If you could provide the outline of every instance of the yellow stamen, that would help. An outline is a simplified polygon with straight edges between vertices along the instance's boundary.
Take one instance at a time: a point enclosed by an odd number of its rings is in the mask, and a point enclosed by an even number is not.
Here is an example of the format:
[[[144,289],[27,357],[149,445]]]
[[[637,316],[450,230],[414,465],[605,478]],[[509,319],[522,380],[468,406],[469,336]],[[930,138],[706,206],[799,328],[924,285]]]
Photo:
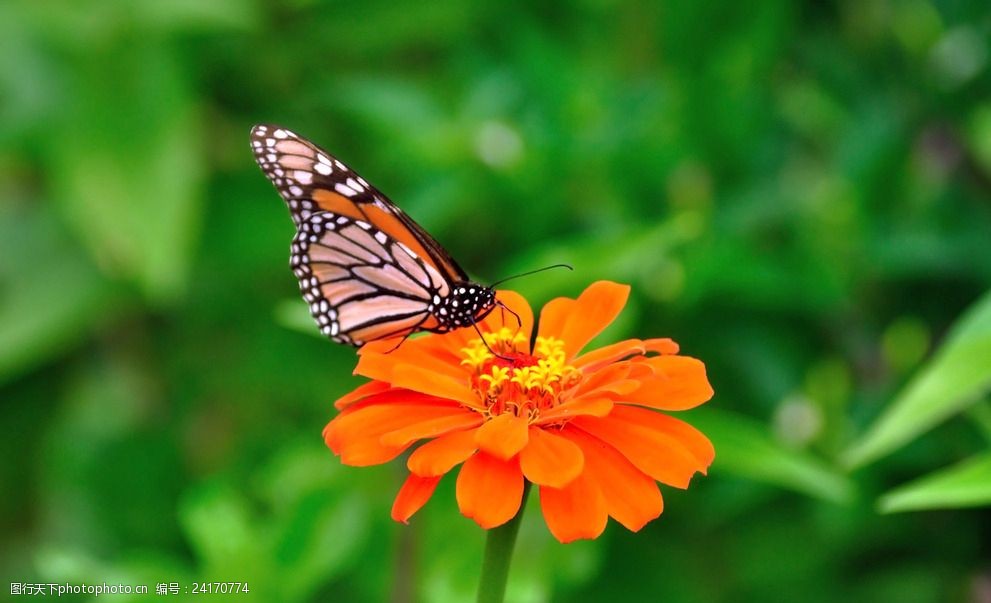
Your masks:
[[[461,352],[465,358],[460,362],[472,372],[472,387],[486,407],[485,414],[490,417],[510,411],[519,416],[526,416],[531,422],[538,418],[541,410],[551,408],[560,403],[562,394],[580,378],[580,372],[572,366],[565,363],[564,341],[551,337],[538,337],[535,342],[533,355],[526,352],[527,341],[524,335],[504,327],[498,331],[485,334],[485,343],[479,338],[473,339]]]

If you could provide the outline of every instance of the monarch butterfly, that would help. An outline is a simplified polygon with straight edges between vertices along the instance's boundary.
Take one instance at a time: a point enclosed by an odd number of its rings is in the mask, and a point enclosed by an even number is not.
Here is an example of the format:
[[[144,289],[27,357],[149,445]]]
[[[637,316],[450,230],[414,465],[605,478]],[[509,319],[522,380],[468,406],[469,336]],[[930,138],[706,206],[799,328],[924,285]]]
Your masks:
[[[339,160],[284,127],[257,124],[251,131],[251,144],[257,163],[287,204],[297,231],[291,246],[290,265],[299,282],[301,291],[321,332],[336,342],[358,346],[370,341],[406,337],[418,331],[441,333],[476,324],[497,306],[494,289],[471,281],[454,259],[428,233],[386,197]]]

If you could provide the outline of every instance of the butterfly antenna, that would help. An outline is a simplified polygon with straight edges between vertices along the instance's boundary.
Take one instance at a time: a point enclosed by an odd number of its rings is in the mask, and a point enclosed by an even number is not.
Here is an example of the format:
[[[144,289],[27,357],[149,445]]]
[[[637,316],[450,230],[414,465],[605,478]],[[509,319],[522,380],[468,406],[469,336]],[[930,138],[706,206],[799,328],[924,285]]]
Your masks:
[[[510,280],[525,276],[531,275],[545,271],[558,268],[565,268],[569,270],[573,270],[573,268],[570,264],[559,263],[530,271],[510,276],[495,282],[490,285],[490,288],[494,288],[500,284]]]

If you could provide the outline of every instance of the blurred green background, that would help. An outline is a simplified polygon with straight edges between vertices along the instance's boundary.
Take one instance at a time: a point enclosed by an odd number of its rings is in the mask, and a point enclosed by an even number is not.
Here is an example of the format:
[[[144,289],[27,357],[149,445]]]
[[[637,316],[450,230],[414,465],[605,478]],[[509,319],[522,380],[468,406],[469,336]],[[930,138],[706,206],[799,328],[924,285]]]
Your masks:
[[[686,492],[665,488],[666,511],[637,535],[613,523],[599,540],[562,546],[549,536],[532,495],[508,587],[510,601],[991,601],[991,296],[991,185],[991,8],[985,0],[879,0],[827,2],[436,2],[424,3],[227,0],[7,0],[0,5],[0,415],[2,562],[6,582],[133,583],[243,580],[252,590],[232,601],[465,601],[473,595],[485,534],[457,512],[450,476],[408,529],[388,519],[392,498],[403,478],[402,463],[367,469],[342,468],[320,439],[336,397],[354,387],[354,351],[316,337],[287,265],[292,226],[282,202],[251,159],[247,131],[256,122],[290,126],[342,158],[411,213],[482,283],[559,261],[576,268],[512,283],[536,305],[602,278],[633,284],[629,308],[604,338],[670,336],[707,363],[716,398],[687,416],[715,440],[716,464]]]

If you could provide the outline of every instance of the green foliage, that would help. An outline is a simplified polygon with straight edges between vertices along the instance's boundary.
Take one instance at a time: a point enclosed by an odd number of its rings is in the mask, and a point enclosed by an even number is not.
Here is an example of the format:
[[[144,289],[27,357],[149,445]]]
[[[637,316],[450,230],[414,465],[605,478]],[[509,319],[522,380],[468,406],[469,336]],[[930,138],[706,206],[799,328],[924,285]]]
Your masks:
[[[968,460],[948,469],[935,472],[921,479],[895,489],[883,496],[879,502],[881,509],[886,512],[981,506],[991,506],[991,454],[985,454],[979,457]]]
[[[861,440],[856,442],[845,457],[850,465],[859,465],[876,459],[904,444],[914,437],[980,400],[991,387],[991,293],[971,308],[955,327],[937,354],[906,387],[904,392],[893,401]]]
[[[723,471],[742,477],[790,489],[800,493],[834,503],[848,503],[853,495],[854,487],[849,478],[821,460],[803,451],[791,449],[773,438],[760,423],[727,413],[710,410],[706,412],[701,411],[694,416],[693,423],[711,439],[718,452],[719,463],[713,468],[716,473]]]
[[[401,463],[366,469],[343,468],[320,441],[335,398],[356,386],[353,351],[317,338],[286,265],[292,228],[280,201],[252,161],[246,134],[255,122],[285,123],[346,160],[423,223],[482,283],[560,261],[576,266],[511,283],[536,306],[605,277],[634,286],[626,312],[598,341],[668,335],[705,363],[717,395],[707,407],[679,415],[711,435],[718,455],[709,476],[696,478],[687,493],[664,487],[665,513],[635,535],[612,523],[601,540],[560,546],[540,521],[539,496],[531,495],[507,589],[510,601],[895,601],[968,600],[988,567],[991,316],[991,76],[987,1],[686,2],[485,3],[445,0],[412,6],[376,0],[362,3],[118,0],[0,2],[0,399],[3,562],[11,581],[156,583],[231,580],[250,583],[242,601],[462,601],[472,597],[482,553],[482,531],[457,513],[451,475],[407,528],[389,520],[389,505],[403,478]]]

